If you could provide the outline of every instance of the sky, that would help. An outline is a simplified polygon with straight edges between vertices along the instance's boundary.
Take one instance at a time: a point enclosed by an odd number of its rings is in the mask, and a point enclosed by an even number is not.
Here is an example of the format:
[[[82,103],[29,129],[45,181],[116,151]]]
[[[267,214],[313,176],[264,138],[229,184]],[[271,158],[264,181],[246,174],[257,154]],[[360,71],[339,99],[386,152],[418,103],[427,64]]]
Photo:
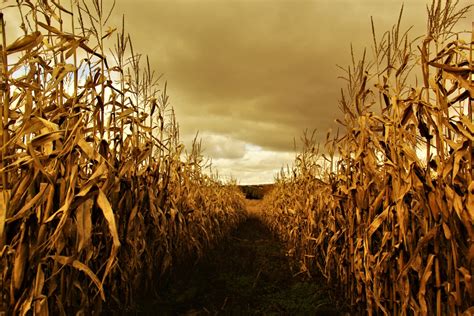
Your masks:
[[[345,83],[337,77],[344,75],[337,65],[345,67],[350,64],[350,44],[353,48],[359,57],[366,46],[370,51],[372,39],[370,19],[372,15],[379,36],[396,22],[403,2],[398,0],[220,0],[116,0],[116,5],[108,24],[118,26],[125,13],[126,31],[131,35],[135,50],[149,56],[152,68],[163,76],[160,82],[162,86],[167,80],[170,102],[175,110],[182,140],[188,147],[197,132],[202,140],[204,155],[212,159],[213,166],[224,179],[232,176],[241,184],[271,183],[281,167],[291,164],[295,157],[294,144],[298,142],[304,130],[317,130],[317,138],[323,142],[329,129],[336,131],[338,124],[334,121],[341,115],[338,106],[340,91]],[[405,0],[402,29],[413,26],[412,37],[424,32],[427,0]],[[474,17],[472,11],[460,27],[469,30]],[[107,8],[113,0],[103,0]],[[468,5],[470,1],[462,0],[460,5]]]

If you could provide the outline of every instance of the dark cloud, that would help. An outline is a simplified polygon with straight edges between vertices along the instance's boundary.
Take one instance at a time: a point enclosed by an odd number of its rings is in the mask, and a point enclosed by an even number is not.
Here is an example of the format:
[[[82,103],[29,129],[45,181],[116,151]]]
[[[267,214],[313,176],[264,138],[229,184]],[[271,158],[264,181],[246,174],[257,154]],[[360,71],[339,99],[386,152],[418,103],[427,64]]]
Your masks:
[[[335,119],[340,115],[338,108],[339,91],[344,83],[336,78],[342,74],[335,64],[347,65],[350,60],[350,43],[354,44],[356,51],[362,52],[364,46],[371,47],[370,15],[374,17],[375,23],[380,32],[389,28],[397,19],[402,2],[397,0],[381,1],[370,0],[356,1],[347,0],[281,1],[184,1],[168,0],[164,1],[123,0],[117,1],[116,18],[122,11],[126,14],[127,27],[140,51],[150,55],[154,68],[168,80],[170,95],[184,134],[193,134],[197,131],[229,135],[240,140],[274,150],[292,150],[294,137],[299,137],[303,130],[317,128],[323,136],[329,128],[336,129]],[[417,34],[424,28],[425,1],[413,0],[405,3],[405,26],[415,25]]]
[[[200,130],[206,155],[212,157],[220,170],[227,174],[232,174],[247,183],[272,180],[274,171],[293,158],[294,139],[298,140],[305,129],[317,129],[320,141],[324,139],[328,129],[336,130],[340,127],[334,121],[341,115],[338,106],[339,92],[344,83],[337,78],[343,74],[336,65],[347,66],[350,62],[350,46],[352,42],[356,55],[361,55],[366,46],[370,52],[372,39],[370,21],[372,15],[379,34],[389,29],[397,20],[402,0],[313,0],[309,1],[233,0],[229,1],[193,0],[121,0],[117,2],[116,17],[125,12],[128,30],[139,50],[150,55],[154,70],[162,73],[168,82],[169,93],[180,123],[181,133],[187,142]],[[404,6],[403,29],[414,25],[413,37],[422,34],[425,27],[426,2],[422,0],[407,0]],[[244,144],[256,144],[262,150],[252,151]],[[463,22],[464,29],[470,29],[470,18]],[[469,5],[469,0],[462,0],[461,5]]]

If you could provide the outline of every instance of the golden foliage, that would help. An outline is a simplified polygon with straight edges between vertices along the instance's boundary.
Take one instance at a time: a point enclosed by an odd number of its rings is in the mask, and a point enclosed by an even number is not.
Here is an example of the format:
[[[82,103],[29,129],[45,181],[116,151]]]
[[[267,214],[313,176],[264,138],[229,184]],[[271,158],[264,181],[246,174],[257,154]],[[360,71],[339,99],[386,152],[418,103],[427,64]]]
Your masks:
[[[409,42],[407,33],[399,34],[400,22],[379,41],[374,34],[374,62],[368,63],[365,56],[346,71],[347,88],[342,95],[341,103],[345,133],[332,139],[328,135],[325,154],[321,154],[311,135],[304,135],[304,151],[297,156],[295,167],[287,172],[282,172],[273,191],[264,199],[266,210],[263,218],[288,244],[289,252],[307,272],[318,270],[346,296],[355,309],[368,314],[403,315],[411,314],[434,315],[472,314],[474,298],[472,278],[474,265],[473,153],[474,127],[472,119],[474,88],[473,40],[467,43],[451,30],[456,21],[467,13],[468,8],[457,10],[451,2],[435,1],[429,9],[428,35],[418,41]],[[421,65],[422,85],[417,85],[414,70]]]
[[[110,43],[115,29],[105,30],[109,13],[105,11],[101,0],[75,2],[68,8],[53,1],[20,1],[17,7],[20,13],[24,35],[7,46],[2,15],[1,77],[0,176],[0,308],[10,314],[49,314],[96,313],[101,311],[104,299],[110,305],[131,306],[137,289],[153,286],[181,260],[197,257],[243,219],[243,197],[235,184],[223,185],[215,177],[206,175],[199,145],[195,144],[185,160],[173,111],[169,108],[165,85],[161,92],[148,62],[142,67],[141,56],[135,53],[123,25],[114,43]],[[105,48],[113,45],[113,55],[107,56]],[[6,8],[6,14],[16,8]]]

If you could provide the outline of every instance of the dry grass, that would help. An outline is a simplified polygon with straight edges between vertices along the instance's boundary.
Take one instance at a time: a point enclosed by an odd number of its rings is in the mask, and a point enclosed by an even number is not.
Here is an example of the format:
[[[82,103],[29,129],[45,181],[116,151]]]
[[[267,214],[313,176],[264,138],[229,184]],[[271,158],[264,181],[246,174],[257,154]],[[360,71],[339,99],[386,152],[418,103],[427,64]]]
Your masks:
[[[166,85],[160,88],[147,60],[135,52],[123,25],[120,31],[107,28],[108,11],[100,0],[86,1],[20,1],[18,6],[4,8],[4,15],[19,9],[24,36],[7,42],[2,21],[1,65],[0,176],[0,308],[8,314],[51,314],[99,313],[103,303],[130,306],[137,288],[152,287],[181,260],[198,256],[243,218],[243,197],[236,185],[223,185],[213,177],[204,174],[200,146],[196,143],[184,161],[180,158],[184,153],[173,112],[168,104]]]
[[[372,314],[470,315],[474,313],[474,285],[472,279],[474,264],[474,191],[472,145],[474,130],[472,115],[474,88],[472,81],[474,72],[473,55],[474,34],[465,41],[451,29],[469,9],[459,9],[449,1],[435,1],[428,9],[428,30],[425,37],[410,42],[407,33],[400,33],[400,22],[380,39],[374,35],[373,62],[365,56],[346,71],[347,86],[340,103],[345,118],[341,123],[345,131],[332,139],[329,135],[324,156],[309,134],[304,137],[305,149],[298,155],[294,169],[282,173],[272,193],[265,197],[265,220],[288,244],[290,252],[306,272],[318,270],[348,299],[356,311]],[[422,75],[419,83],[414,76]]]

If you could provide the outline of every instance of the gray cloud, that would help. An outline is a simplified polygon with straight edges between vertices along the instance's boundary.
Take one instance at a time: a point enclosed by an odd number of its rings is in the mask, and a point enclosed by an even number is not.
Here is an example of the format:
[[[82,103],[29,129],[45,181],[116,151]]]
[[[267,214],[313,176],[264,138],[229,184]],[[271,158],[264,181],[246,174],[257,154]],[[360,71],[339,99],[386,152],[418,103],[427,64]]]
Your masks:
[[[371,34],[370,17],[373,16],[378,34],[388,30],[397,20],[402,0],[322,0],[304,1],[236,0],[228,1],[206,0],[197,1],[171,0],[143,0],[117,1],[117,17],[125,11],[128,30],[139,50],[150,55],[153,68],[162,73],[169,84],[169,93],[180,123],[181,133],[185,139],[191,139],[199,130],[203,139],[203,147],[207,149],[205,153],[214,159],[214,164],[226,174],[234,174],[248,183],[272,180],[274,171],[293,158],[294,138],[298,140],[304,129],[318,129],[319,140],[324,140],[327,130],[336,130],[340,127],[334,120],[342,115],[338,108],[339,91],[345,83],[337,78],[343,74],[336,65],[346,66],[350,63],[350,43],[354,46],[357,55],[361,55],[364,48],[371,49]],[[426,2],[422,0],[405,1],[402,28],[413,26],[412,37],[422,34],[425,27]],[[245,152],[245,144],[253,144],[262,147],[265,152]],[[460,28],[470,29],[470,18],[464,21]],[[462,0],[461,5],[469,5],[469,0]]]
[[[340,115],[338,108],[339,92],[344,83],[336,78],[341,74],[335,64],[347,65],[350,60],[350,42],[360,52],[371,44],[370,15],[374,18],[379,34],[396,22],[401,4],[399,0],[379,1],[370,0],[356,1],[344,0],[284,1],[182,1],[171,0],[147,1],[143,0],[117,1],[116,18],[125,11],[128,30],[140,51],[150,55],[154,68],[168,80],[170,95],[183,130],[182,135],[194,135],[197,131],[230,135],[237,139],[273,150],[286,151],[293,149],[293,138],[298,137],[304,129],[318,129],[322,138],[329,128],[336,129],[335,119]],[[424,26],[425,0],[405,1],[405,27],[415,25],[414,35],[420,34]]]
[[[246,150],[246,143],[242,141],[237,140],[227,135],[211,134],[207,133],[199,134],[197,138],[201,140],[201,146],[202,152],[205,156],[214,158],[215,159],[239,159],[245,156]],[[189,137],[189,135],[186,135],[182,138],[186,148],[190,148],[194,137]]]

